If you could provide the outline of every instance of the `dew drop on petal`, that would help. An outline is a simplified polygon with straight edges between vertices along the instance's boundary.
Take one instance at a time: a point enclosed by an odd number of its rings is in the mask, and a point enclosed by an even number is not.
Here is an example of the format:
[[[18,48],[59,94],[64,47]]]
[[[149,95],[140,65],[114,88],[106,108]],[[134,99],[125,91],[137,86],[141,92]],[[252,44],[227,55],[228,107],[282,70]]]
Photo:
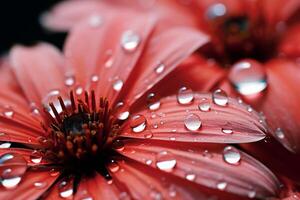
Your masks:
[[[151,93],[147,96],[147,100],[148,108],[153,111],[156,110],[158,110],[160,107],[161,103],[157,96],[153,93]]]
[[[151,139],[153,137],[153,133],[150,131],[145,131],[144,136],[145,139]]]
[[[184,123],[185,127],[189,130],[191,131],[195,131],[199,129],[201,127],[202,123],[198,115],[194,114],[190,114],[185,118]]]
[[[153,161],[149,159],[148,158],[145,162],[147,165],[151,165]]]
[[[242,95],[256,95],[260,93],[266,89],[267,87],[267,78],[266,73],[262,65],[256,61],[248,59],[249,60],[244,60],[240,61],[233,65],[233,66],[230,71],[229,75],[229,79],[231,83],[237,91],[238,92]]]
[[[136,50],[139,45],[141,41],[141,40],[140,36],[136,33],[130,30],[125,32],[124,32],[121,38],[121,45],[124,50],[128,52],[132,52]]]
[[[77,86],[75,90],[76,95],[78,95],[78,96],[82,94],[83,92],[83,88],[81,86]]]
[[[4,108],[3,115],[7,118],[13,118],[14,114],[14,110],[9,106],[5,106]]]
[[[177,162],[173,154],[167,151],[161,151],[163,152],[159,152],[156,156],[156,165],[158,169],[168,172],[171,172],[175,167],[177,163]]]
[[[213,102],[217,105],[222,106],[226,106],[228,103],[228,97],[226,93],[222,90],[220,89],[218,89],[214,91],[212,95]]]
[[[91,77],[91,81],[94,82],[94,83],[99,81],[99,76],[97,75],[92,75]]]
[[[216,18],[224,16],[226,14],[227,10],[225,5],[221,3],[215,3],[217,4],[213,4],[209,7],[208,8],[206,12],[206,16],[207,18],[213,20],[211,19],[216,19]]]
[[[114,81],[113,85],[113,89],[116,91],[120,91],[122,89],[123,85],[123,81],[119,79],[118,79]]]
[[[118,164],[119,163],[117,163],[113,160],[112,159],[110,163],[109,161],[108,168],[111,172],[115,173],[119,171],[120,167]]]
[[[145,130],[147,123],[146,118],[142,115],[136,115],[134,116],[133,116],[131,121],[130,123],[130,127],[131,127],[133,132],[138,133],[139,133]]]
[[[128,118],[130,114],[128,110],[127,109],[126,105],[122,102],[118,102],[115,107],[115,111],[117,114],[117,118],[120,120],[124,120],[128,119]]]
[[[160,74],[164,71],[165,67],[166,66],[162,63],[159,63],[155,68],[155,70],[156,74]]]
[[[47,185],[47,183],[45,182],[34,182],[34,186],[38,189],[42,189],[46,187]]]
[[[59,175],[60,173],[58,170],[53,168],[53,169],[50,170],[50,176],[55,177]]]
[[[36,104],[33,102],[31,104],[30,102],[29,108],[30,106],[30,111],[32,115],[36,116],[40,115],[40,111]]]
[[[198,106],[199,110],[203,112],[207,112],[211,110],[211,106],[207,99],[202,99]]]
[[[185,87],[181,87],[178,92],[177,97],[177,99],[178,103],[184,105],[192,103],[192,102],[194,99],[194,95],[192,90]]]
[[[185,176],[186,179],[190,181],[194,181],[196,178],[196,174],[192,173],[187,173]]]
[[[222,132],[225,134],[232,134],[233,132],[233,130],[229,128],[222,128]]]
[[[74,85],[75,83],[75,77],[73,76],[69,76],[67,77],[66,77],[65,81],[65,85],[69,87]]]
[[[241,159],[241,155],[239,151],[235,148],[230,146],[228,146],[224,148],[223,153],[223,158],[226,163],[234,165],[238,165],[239,164]]]
[[[285,137],[283,130],[281,128],[277,128],[275,131],[275,133],[276,137],[280,139],[284,139]]]
[[[227,183],[222,181],[222,182],[217,183],[217,187],[218,189],[223,191],[224,190],[226,189],[227,185]]]
[[[89,23],[90,27],[95,28],[100,27],[103,22],[103,20],[101,16],[99,15],[94,15],[90,16],[88,20],[88,25]]]
[[[10,148],[11,144],[10,142],[0,142],[0,149],[3,149]]]
[[[73,187],[73,181],[71,181],[67,179],[64,179],[60,182],[59,187],[59,193],[60,197],[64,198],[68,198],[72,197],[74,192]]]
[[[123,151],[124,149],[124,144],[122,140],[115,140],[112,145],[113,148],[118,151]]]
[[[37,150],[35,150],[31,153],[30,157],[30,161],[35,164],[39,164],[42,160],[43,156],[41,152]]]
[[[15,177],[11,178],[6,178],[1,180],[1,182],[2,186],[6,188],[7,189],[12,189],[16,187],[20,182],[21,181],[21,177]]]

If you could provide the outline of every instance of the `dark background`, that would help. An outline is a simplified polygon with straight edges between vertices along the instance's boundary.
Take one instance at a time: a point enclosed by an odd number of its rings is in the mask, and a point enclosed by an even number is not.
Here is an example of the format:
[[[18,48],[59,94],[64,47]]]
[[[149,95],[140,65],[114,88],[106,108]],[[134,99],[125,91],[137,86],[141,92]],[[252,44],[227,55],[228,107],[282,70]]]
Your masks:
[[[29,45],[34,44],[39,41],[47,41],[54,44],[59,47],[61,47],[65,34],[60,33],[60,34],[47,31],[43,29],[39,23],[39,17],[41,13],[49,9],[54,5],[60,1],[58,0],[2,0],[0,6],[0,24],[1,28],[0,35],[0,54],[6,53],[14,44],[20,44]]]

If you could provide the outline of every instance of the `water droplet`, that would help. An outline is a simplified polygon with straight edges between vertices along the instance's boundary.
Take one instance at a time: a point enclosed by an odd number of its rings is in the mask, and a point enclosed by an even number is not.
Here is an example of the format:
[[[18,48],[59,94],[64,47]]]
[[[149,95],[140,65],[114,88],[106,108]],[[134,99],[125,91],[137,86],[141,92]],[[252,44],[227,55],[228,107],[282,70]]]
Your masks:
[[[165,65],[162,63],[160,63],[156,66],[155,71],[157,74],[161,74],[164,70],[165,69]]]
[[[240,163],[241,157],[240,153],[236,148],[229,146],[228,146],[224,148],[223,153],[223,158],[226,163],[234,165],[238,165]]]
[[[199,110],[203,112],[207,112],[211,110],[211,106],[207,99],[202,99],[201,103],[198,105]]]
[[[94,82],[94,83],[99,81],[99,76],[97,75],[92,75],[91,77],[91,81]]]
[[[113,89],[116,91],[120,91],[122,89],[123,85],[123,81],[119,79],[117,80],[113,83]]]
[[[59,193],[60,197],[64,198],[68,198],[72,197],[74,192],[73,187],[73,181],[66,178],[62,180],[59,185]]]
[[[215,3],[217,4],[213,4],[207,9],[206,14],[207,18],[213,20],[211,19],[216,19],[216,18],[224,16],[226,14],[227,10],[225,5],[221,3]]]
[[[74,85],[75,81],[75,77],[73,76],[69,76],[67,77],[66,77],[65,81],[65,85],[69,87]]]
[[[54,169],[54,168],[50,170],[50,176],[55,177],[59,175],[61,173],[57,170],[59,169]]]
[[[83,92],[83,88],[81,86],[77,86],[75,90],[76,95],[78,95],[78,96],[82,94]]]
[[[115,150],[119,151],[123,151],[124,149],[124,144],[122,140],[115,140],[112,145]]]
[[[196,178],[196,174],[192,173],[187,173],[185,176],[186,179],[190,181],[194,181]]]
[[[227,185],[227,183],[222,181],[223,182],[219,182],[217,185],[217,187],[219,190],[223,190],[222,191],[226,189]]]
[[[93,28],[97,28],[97,27],[101,26],[101,25],[103,22],[103,20],[101,16],[99,15],[93,15],[91,16],[90,16],[88,20],[88,24]]]
[[[194,99],[194,95],[191,89],[185,88],[187,87],[183,87],[179,89],[177,96],[177,101],[180,102],[178,103],[183,105],[192,103],[192,102]]]
[[[116,173],[118,170],[119,172],[120,166],[118,165],[119,164],[114,161],[114,160],[110,160],[112,161],[108,164],[108,168],[111,172]]]
[[[31,153],[30,158],[31,162],[35,164],[39,164],[42,160],[43,157],[42,152],[35,150]]]
[[[10,148],[11,144],[10,142],[0,142],[0,149]]]
[[[128,110],[127,109],[127,108],[123,102],[118,102],[115,107],[115,112],[118,113],[117,118],[120,120],[124,120],[128,119],[128,118],[130,114]]]
[[[230,71],[229,75],[229,79],[232,84],[239,93],[243,95],[256,95],[263,91],[267,88],[267,78],[266,73],[262,65],[256,61],[248,59],[237,62],[238,63],[234,64]]]
[[[198,115],[194,114],[190,114],[185,118],[184,123],[185,127],[189,130],[191,131],[195,131],[199,129],[201,127],[202,123]]]
[[[42,189],[46,187],[47,186],[47,182],[35,182],[34,185],[37,189]]]
[[[7,118],[13,118],[14,114],[14,110],[9,106],[7,106],[4,108],[3,115]]]
[[[33,102],[31,103],[30,104],[30,111],[32,115],[36,115],[34,116],[40,115],[40,111],[36,104]]]
[[[10,178],[2,179],[1,182],[2,186],[3,186],[8,189],[12,189],[16,187],[20,182],[21,181],[21,177],[12,177],[14,178]]]
[[[148,158],[145,162],[147,165],[151,165],[153,161],[149,159]]]
[[[131,127],[133,132],[138,133],[139,133],[145,130],[147,123],[146,118],[142,115],[136,115],[134,116],[133,116],[131,121],[130,123],[130,127]]]
[[[153,111],[156,110],[158,110],[159,109],[161,104],[158,98],[154,93],[151,93],[147,96],[147,100],[148,108]]]
[[[158,153],[156,157],[156,165],[159,169],[167,172],[171,172],[175,167],[177,163],[176,159],[175,158],[172,153],[165,151],[161,151],[163,152]]]
[[[284,139],[285,137],[283,130],[281,128],[277,128],[275,131],[275,133],[276,137],[280,139]]]
[[[145,131],[144,138],[147,139],[151,139],[153,137],[153,133],[149,131],[147,131],[146,133]]]
[[[124,50],[128,52],[132,52],[136,50],[139,45],[141,41],[141,40],[140,36],[136,33],[130,30],[125,32],[124,32],[121,39],[121,45]]]
[[[214,91],[212,95],[213,102],[217,105],[222,106],[226,106],[228,103],[228,99],[227,95],[223,90],[219,89],[218,89]]]
[[[250,191],[248,194],[248,197],[251,198],[255,198],[256,194],[256,191],[252,190],[254,191]]]
[[[232,134],[233,132],[233,130],[229,128],[222,128],[222,132],[225,134]]]

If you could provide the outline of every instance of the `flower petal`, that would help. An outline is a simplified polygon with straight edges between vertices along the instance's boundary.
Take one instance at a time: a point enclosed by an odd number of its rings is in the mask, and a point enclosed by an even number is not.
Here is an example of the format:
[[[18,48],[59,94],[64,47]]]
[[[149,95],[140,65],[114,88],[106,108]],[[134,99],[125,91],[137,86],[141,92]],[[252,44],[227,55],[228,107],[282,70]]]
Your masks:
[[[163,141],[139,140],[124,140],[124,149],[120,150],[119,153],[125,156],[140,162],[182,178],[210,188],[222,190],[235,194],[247,197],[251,197],[264,198],[272,196],[276,196],[279,188],[279,183],[275,176],[265,167],[258,161],[246,154],[232,147],[229,147],[234,150],[240,159],[235,162],[230,164],[227,160],[226,155],[226,149],[223,145],[207,144],[200,145],[196,143],[167,142]]]
[[[291,58],[295,58],[297,59],[300,55],[300,24],[297,24],[297,25],[290,27],[289,27],[287,31],[282,37],[283,38],[279,45],[278,49],[279,53]]]
[[[21,200],[25,199],[30,200],[34,200],[39,198],[55,181],[58,178],[54,176],[51,176],[49,172],[41,171],[27,171],[21,181],[17,187],[12,189],[13,190],[3,188],[2,186],[0,189],[0,199],[10,199]]]
[[[18,81],[24,92],[29,102],[33,102],[39,106],[43,99],[47,96],[49,92],[53,90],[62,89],[64,85],[63,58],[60,54],[58,49],[53,46],[48,44],[42,43],[30,48],[18,46],[14,47],[13,48],[10,53],[10,62]]]
[[[247,111],[247,107],[239,103],[233,99],[229,99],[229,102],[227,106],[220,106],[213,103],[212,95],[208,94],[191,93],[193,100],[190,104],[183,105],[178,102],[178,97],[174,96],[167,97],[160,100],[160,105],[159,109],[155,111],[148,109],[134,113],[132,119],[127,121],[123,126],[121,136],[136,138],[148,138],[162,140],[173,140],[189,142],[205,142],[228,143],[241,143],[258,141],[264,138],[266,130],[264,126],[260,121],[260,118],[255,111],[249,112]],[[146,118],[146,126],[144,131],[134,131],[134,127],[132,124],[136,114],[140,114]],[[200,111],[199,106],[200,106],[204,103],[208,111]],[[192,120],[186,120],[190,115],[194,116]]]
[[[65,53],[67,60],[68,70],[72,71],[74,69],[74,74],[78,83],[83,87],[87,84],[88,89],[92,88],[96,89],[96,93],[106,97],[112,101],[120,91],[127,80],[141,54],[149,36],[154,26],[154,19],[150,16],[141,15],[139,18],[134,14],[125,14],[127,13],[116,16],[107,15],[103,20],[103,23],[98,27],[91,26],[90,21],[84,21],[73,29],[65,47]],[[99,82],[92,80],[93,75],[99,76]],[[131,46],[125,46],[123,45],[133,45]]]
[[[150,39],[141,57],[141,58],[137,64],[138,68],[131,74],[132,80],[134,77],[132,84],[128,90],[124,93],[120,95],[120,99],[128,101],[129,106],[132,103],[143,95],[156,84],[169,74],[184,60],[197,49],[202,46],[209,41],[209,37],[202,33],[190,28],[184,28],[180,27],[166,30],[163,32],[155,32]]]

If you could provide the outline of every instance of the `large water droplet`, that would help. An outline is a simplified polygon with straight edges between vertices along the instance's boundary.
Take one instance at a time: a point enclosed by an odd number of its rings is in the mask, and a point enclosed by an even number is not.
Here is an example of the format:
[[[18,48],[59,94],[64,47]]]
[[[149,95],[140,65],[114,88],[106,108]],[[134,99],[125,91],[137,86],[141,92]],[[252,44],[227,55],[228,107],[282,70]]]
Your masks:
[[[191,131],[195,131],[199,129],[201,127],[202,123],[198,115],[194,114],[190,114],[185,118],[184,123],[185,127],[189,130]]]
[[[224,148],[223,153],[223,158],[226,163],[234,165],[238,165],[240,163],[241,157],[239,150],[236,149],[236,148],[229,146],[228,146]]]
[[[185,88],[187,87],[183,87],[179,89],[177,96],[177,101],[181,104],[183,105],[192,103],[192,102],[194,99],[194,95],[191,89]]]
[[[112,161],[108,164],[108,168],[111,172],[115,173],[119,171],[120,167],[118,164],[118,162],[117,164],[114,160],[110,160]]]
[[[133,132],[138,133],[139,133],[145,130],[147,123],[146,118],[142,115],[136,115],[134,116],[133,116],[131,121],[130,123],[130,127],[131,127]]]
[[[64,198],[68,198],[72,197],[74,192],[73,187],[73,181],[70,180],[66,178],[62,180],[59,185],[59,193],[60,197]]]
[[[128,52],[132,52],[136,50],[139,45],[141,41],[141,40],[140,36],[136,33],[130,30],[125,32],[124,32],[121,39],[121,44],[122,48]]]
[[[175,167],[177,163],[177,162],[173,154],[169,152],[165,151],[161,151],[163,152],[158,153],[156,157],[156,165],[159,169],[164,171],[171,172]]]
[[[118,102],[115,107],[115,112],[118,113],[117,118],[120,120],[124,120],[128,119],[128,118],[130,114],[128,110],[127,109],[126,105],[122,102]]]
[[[226,106],[228,103],[228,99],[227,95],[223,90],[219,89],[218,89],[214,91],[212,95],[213,102],[217,105],[222,106]]]
[[[160,74],[164,71],[165,67],[166,66],[162,63],[160,63],[156,66],[155,70],[156,74]]]
[[[158,99],[157,95],[153,94],[155,93],[151,93],[147,96],[147,100],[148,108],[153,111],[156,110],[158,110],[159,109],[161,104],[159,99]]]
[[[122,89],[123,85],[123,81],[119,79],[115,80],[115,82],[113,84],[113,89],[116,91],[120,91]]]
[[[230,71],[229,76],[229,80],[230,80],[232,84],[239,93],[243,95],[256,95],[263,91],[267,88],[267,78],[266,73],[262,65],[256,61],[248,59],[247,60],[243,60],[238,62],[234,64]]]
[[[16,187],[20,182],[21,181],[21,177],[14,177],[12,178],[2,179],[1,182],[2,186],[3,186],[8,189],[12,189]]]
[[[0,142],[0,149],[10,148],[11,144],[10,142]]]

